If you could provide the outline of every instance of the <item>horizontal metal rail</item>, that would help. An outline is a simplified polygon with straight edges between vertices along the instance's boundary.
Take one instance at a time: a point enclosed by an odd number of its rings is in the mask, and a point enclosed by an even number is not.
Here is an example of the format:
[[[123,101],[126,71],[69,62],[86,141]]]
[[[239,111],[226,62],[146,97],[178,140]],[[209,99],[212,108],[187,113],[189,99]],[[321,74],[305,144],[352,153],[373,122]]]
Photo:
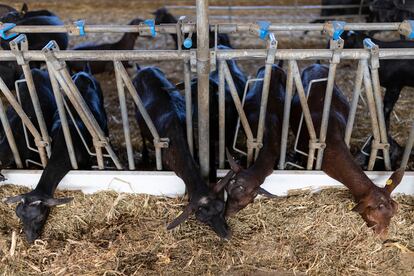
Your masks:
[[[97,51],[86,51],[64,50],[55,53],[56,58],[63,61],[73,60],[80,61],[133,61],[137,60],[146,61],[162,61],[185,60],[190,59],[192,55],[191,51],[161,50],[152,51],[144,50],[133,50],[111,51],[107,50]],[[334,51],[327,49],[279,49],[275,55],[275,59],[292,60],[308,60],[331,59]],[[262,59],[267,57],[267,49],[248,49],[242,50],[236,49],[234,50],[217,50],[216,55],[218,60],[238,59]],[[379,59],[414,59],[414,48],[388,48],[379,50]],[[361,49],[343,49],[339,55],[340,59],[350,60],[369,59],[371,55],[369,50]],[[44,55],[41,51],[33,50],[34,51],[23,52],[24,59],[28,61],[45,61]],[[5,61],[12,61],[16,60],[15,55],[10,51],[0,51],[0,60]]]
[[[151,27],[144,25],[84,25],[85,34],[92,33],[135,33],[139,32],[142,35],[151,35]],[[28,26],[17,25],[7,33],[73,33],[76,26],[72,25],[49,26],[45,25],[44,26],[26,25]],[[385,23],[348,23],[344,26],[344,30],[365,31],[398,31],[402,23],[403,22],[389,22]],[[268,32],[282,31],[323,31],[325,24],[317,23],[272,23],[269,27]],[[261,28],[255,23],[221,23],[219,24],[210,25],[210,31],[214,31],[216,25],[217,25],[219,33],[250,32]],[[177,30],[176,24],[163,24],[154,26],[157,33],[176,34]],[[194,23],[181,23],[181,31],[184,33],[196,32],[196,27]]]
[[[325,10],[334,9],[356,8],[360,8],[360,5],[265,5],[263,6],[231,6],[231,10],[237,11],[238,10],[245,10],[243,11],[252,10],[289,10],[306,9],[304,10],[321,9]],[[165,8],[171,9],[195,10],[195,6],[187,5],[183,6],[175,5],[169,5]],[[210,6],[208,10],[229,10],[229,6]],[[362,5],[362,7],[366,7],[369,5]]]

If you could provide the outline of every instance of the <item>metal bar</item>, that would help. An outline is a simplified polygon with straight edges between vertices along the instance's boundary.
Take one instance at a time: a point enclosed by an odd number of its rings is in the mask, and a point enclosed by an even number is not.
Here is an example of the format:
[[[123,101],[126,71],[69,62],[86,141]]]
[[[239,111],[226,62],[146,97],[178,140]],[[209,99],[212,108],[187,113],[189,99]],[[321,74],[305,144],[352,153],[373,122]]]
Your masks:
[[[350,110],[348,115],[348,119],[345,132],[345,139],[344,137],[345,142],[349,149],[349,147],[353,128],[357,109],[358,103],[361,93],[362,82],[364,73],[361,61],[359,61],[357,70],[355,83]]]
[[[187,60],[191,58],[191,51],[185,50],[179,52],[175,50],[121,50],[117,51],[103,50],[99,51],[85,50],[81,51],[69,50],[55,52],[55,57],[59,60],[64,61],[68,60],[85,61],[133,61],[137,60],[144,61],[162,61]],[[326,49],[280,49],[276,52],[275,59],[290,60],[324,60],[332,58],[332,50]],[[240,59],[262,59],[267,57],[267,49],[217,49],[217,60]],[[414,59],[414,48],[388,48],[379,50],[379,59]],[[339,59],[352,60],[366,59],[370,58],[370,51],[363,49],[343,49],[339,55]],[[47,61],[42,51],[31,50],[23,53],[24,59],[28,61]],[[0,59],[3,61],[15,61],[17,57],[10,51],[0,51]]]
[[[402,160],[401,164],[401,168],[406,169],[412,149],[413,149],[414,141],[414,121],[411,128],[411,129],[406,145]]]
[[[254,137],[246,115],[243,109],[243,106],[238,95],[237,90],[233,81],[230,71],[226,62],[222,62],[220,65],[223,69],[223,74],[224,72],[225,79],[229,87],[233,101],[237,110],[239,117],[247,138],[248,155],[248,159],[252,160],[253,158],[253,147]]]
[[[310,139],[309,144],[309,152],[307,166],[307,170],[311,170],[313,166],[315,150],[315,144],[317,141],[316,132],[313,123],[309,107],[307,103],[307,98],[304,90],[299,71],[296,61],[291,61],[292,65],[293,78],[295,82],[296,87],[299,97],[302,109],[303,114],[308,131]]]
[[[208,178],[209,174],[209,152],[210,145],[209,136],[209,84],[210,62],[209,39],[209,31],[208,8],[209,0],[196,0],[197,16],[197,67],[198,89],[198,107],[199,155],[201,173],[204,178]]]
[[[365,92],[367,97],[368,107],[370,112],[370,116],[373,132],[373,138],[370,157],[368,165],[368,170],[372,170],[374,166],[378,150],[377,144],[381,141],[377,116],[378,112],[376,109],[375,99],[374,98],[372,84],[368,64],[366,59],[361,61],[363,67],[364,75],[363,80],[364,78],[364,82]]]
[[[260,108],[259,120],[258,125],[256,142],[261,145],[263,138],[264,128],[266,116],[267,107],[269,91],[271,77],[272,67],[274,63],[276,50],[277,46],[277,41],[272,33],[270,33],[268,43],[268,52],[265,63],[265,73],[263,83],[261,99]],[[255,160],[258,157],[260,150],[256,148],[255,155]]]
[[[51,148],[50,143],[51,143],[47,128],[42,111],[40,105],[39,99],[37,93],[33,79],[29,65],[30,64],[22,64],[21,66],[23,70],[23,72],[32,102],[38,123],[43,142],[45,143],[46,151],[49,158],[51,154]]]
[[[49,75],[57,106],[58,111],[65,140],[71,165],[73,169],[77,170],[78,166],[72,139],[68,124],[68,120],[66,114],[62,95],[60,91],[59,85],[56,79],[53,67],[49,62],[46,62]]]
[[[39,150],[39,153],[42,165],[45,166],[47,162],[47,155],[45,149],[43,144],[42,146],[42,137],[21,106],[17,101],[4,82],[2,78],[0,78],[0,89],[3,93],[22,121],[26,126],[27,127],[34,138],[35,143]]]
[[[135,164],[134,160],[132,144],[131,139],[130,128],[128,116],[128,111],[126,102],[126,98],[124,86],[117,64],[120,61],[114,61],[114,65],[116,81],[119,101],[120,105],[122,119],[126,150],[127,151],[128,163],[129,170],[135,170]]]
[[[253,11],[260,10],[294,10],[303,9],[307,10],[312,9],[337,9],[354,8],[358,8],[361,6],[359,5],[269,5],[247,6],[231,6],[231,10],[255,10]],[[182,5],[184,6],[176,5],[169,5],[165,7],[168,9],[195,10],[195,7],[190,5]],[[229,10],[229,5],[221,6],[209,6],[209,10]],[[367,4],[363,6],[368,6]]]
[[[161,139],[156,128],[151,119],[151,118],[146,110],[144,105],[135,88],[127,72],[122,63],[118,62],[119,63],[115,63],[117,69],[123,81],[134,101],[147,126],[151,133],[154,138],[154,145],[156,153],[156,162],[157,170],[162,170],[162,160],[161,149],[160,145]]]
[[[59,63],[56,61],[50,63],[55,73],[55,76],[62,88],[65,93],[77,111],[81,119],[90,133],[93,138],[94,142],[99,140],[102,145],[97,145],[100,146],[104,145],[107,151],[118,170],[123,168],[118,158],[107,141],[104,133],[92,113],[89,109],[87,105],[75,84],[73,82],[70,75],[65,66],[59,65],[57,69],[55,63]],[[98,162],[100,162],[98,154],[97,156]]]
[[[0,96],[0,119],[8,142],[13,155],[17,168],[23,168],[23,164],[17,147],[16,142],[7,117],[5,108],[2,100]],[[1,82],[3,82],[2,78],[0,77]]]
[[[220,61],[219,64],[219,94],[218,105],[219,111],[218,109],[219,115],[219,168],[222,169],[225,167],[225,137],[226,133],[225,126],[225,81],[224,68],[223,63],[227,62],[225,61]]]
[[[319,143],[324,144],[326,139],[328,126],[329,122],[331,104],[332,100],[333,90],[335,82],[335,78],[337,65],[339,63],[339,59],[337,59],[338,52],[343,44],[343,40],[334,41],[336,40],[331,40],[331,49],[333,49],[333,56],[330,61],[328,77],[325,95],[324,102],[322,117],[319,136]],[[320,170],[322,166],[324,148],[319,148],[317,155],[316,166],[316,170]]]
[[[99,141],[94,141],[96,155],[97,159],[98,167],[99,170],[103,170],[105,168],[104,165],[103,158],[102,147],[100,145],[100,141],[98,140]]]
[[[151,33],[151,28],[146,25],[85,25],[84,29],[86,33],[114,33],[139,32],[146,35]],[[11,33],[71,33],[74,29],[74,25],[69,25],[54,26],[46,25],[42,26],[28,25],[18,25],[8,32]],[[386,23],[348,23],[344,26],[344,30],[365,31],[398,31],[401,22],[388,22]],[[306,23],[274,23],[269,26],[269,32],[280,31],[322,31],[324,24]],[[230,23],[217,24],[219,33],[240,32],[249,32],[256,23],[241,23],[237,24]],[[176,24],[164,24],[155,26],[155,30],[159,33],[176,34],[177,32]],[[182,28],[184,33],[194,32],[196,28],[195,24],[183,23]],[[209,27],[208,24],[206,28],[210,31],[214,31],[214,26]],[[208,9],[206,9],[204,13],[208,14]]]
[[[188,61],[184,61],[184,76],[185,92],[186,114],[186,124],[187,140],[189,147],[191,155],[194,156],[194,141],[193,134],[192,101],[191,80],[191,68],[190,61],[186,60]]]
[[[383,153],[385,169],[387,170],[391,170],[391,166],[388,139],[387,131],[385,122],[381,92],[381,88],[380,84],[378,68],[371,67],[371,76],[372,80],[373,92],[377,110],[377,115],[379,126],[379,131],[380,135],[381,143],[387,145],[382,149]]]
[[[293,94],[293,66],[292,61],[289,61],[287,74],[286,91],[284,106],[284,110],[282,130],[281,139],[281,148],[280,153],[279,166],[278,166],[280,170],[284,170],[285,166],[286,155],[288,138],[289,129],[289,125],[291,105]]]

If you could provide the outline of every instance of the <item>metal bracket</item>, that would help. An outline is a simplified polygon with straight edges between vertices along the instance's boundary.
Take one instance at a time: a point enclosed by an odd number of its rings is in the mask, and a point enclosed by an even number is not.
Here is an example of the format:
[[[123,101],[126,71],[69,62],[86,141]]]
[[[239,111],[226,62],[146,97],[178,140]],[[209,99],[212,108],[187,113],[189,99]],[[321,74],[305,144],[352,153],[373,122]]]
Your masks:
[[[258,29],[257,31],[260,39],[265,40],[269,34],[269,28],[271,24],[269,21],[257,21]]]
[[[333,40],[337,40],[341,38],[341,34],[344,32],[344,28],[346,24],[346,22],[344,21],[329,21],[325,23],[323,27],[323,32],[328,34]]]
[[[156,148],[168,148],[169,146],[169,138],[159,138],[159,141],[158,139],[154,139],[153,141],[155,149]]]
[[[0,37],[4,40],[8,40],[17,36],[18,34],[19,33],[15,33],[7,34],[8,31],[12,29],[17,25],[13,23],[4,23],[0,25]]]
[[[274,34],[273,33],[269,33],[268,36],[269,40],[268,41],[268,47],[267,45],[268,51],[265,63],[273,65],[274,63],[276,53],[278,44],[278,42],[276,39]]]
[[[150,33],[152,37],[155,37],[157,34],[155,27],[155,21],[152,19],[148,19],[144,21],[143,24],[149,26],[150,28]]]
[[[263,143],[258,143],[256,140],[256,139],[251,140],[247,139],[246,144],[247,142],[247,147],[250,148],[257,149],[261,149],[263,147]]]
[[[193,50],[190,50],[190,58],[191,72],[195,73],[196,71],[197,73],[197,53],[195,49],[191,49]],[[210,51],[210,72],[212,72],[216,70],[217,64],[216,52],[214,51]]]
[[[52,40],[42,49],[42,53],[44,54],[47,61],[52,63],[58,72],[66,68],[66,64],[64,61],[60,61],[55,57],[54,52],[54,51],[58,51],[60,50],[58,44],[55,42],[57,41]]]
[[[25,34],[20,34],[20,35],[9,43],[12,53],[16,56],[16,60],[19,66],[20,65],[24,65],[28,63],[24,58],[22,53],[28,51],[28,42],[27,38]],[[20,49],[19,47],[20,44]]]
[[[344,45],[344,40],[340,38],[336,40],[332,38],[330,41],[330,49],[333,50],[333,53],[332,57],[330,61],[331,64],[338,64],[340,61],[341,52],[342,52]]]
[[[373,41],[369,38],[365,38],[363,42],[364,48],[370,50],[371,55],[370,60],[371,60],[371,64],[370,65],[371,69],[377,69],[380,67],[379,62],[379,46],[372,42]]]
[[[183,40],[184,36],[183,28],[182,27],[184,23],[190,24],[192,23],[190,19],[189,21],[189,18],[185,16],[181,16],[177,22],[176,29],[177,34],[177,38],[178,46],[179,50],[181,50],[183,45],[186,49],[190,49],[191,48],[193,44],[192,40],[193,32],[190,32],[187,38]]]
[[[403,35],[409,39],[414,39],[414,20],[405,20],[400,24],[398,29],[399,33]]]
[[[72,25],[67,26],[68,34],[71,36],[85,36],[86,34],[85,29],[84,31],[85,20],[76,20],[78,21],[74,21]]]

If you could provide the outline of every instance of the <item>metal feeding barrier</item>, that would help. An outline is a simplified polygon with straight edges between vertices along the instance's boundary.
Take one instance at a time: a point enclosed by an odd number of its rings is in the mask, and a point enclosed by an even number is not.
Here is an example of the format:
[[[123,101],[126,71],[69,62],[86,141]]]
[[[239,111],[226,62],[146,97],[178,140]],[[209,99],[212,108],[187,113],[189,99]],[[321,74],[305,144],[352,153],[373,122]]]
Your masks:
[[[183,63],[183,76],[185,87],[187,138],[191,153],[194,153],[192,117],[191,73],[196,71],[198,80],[198,156],[202,173],[206,178],[209,173],[209,146],[209,75],[211,71],[218,70],[219,80],[219,168],[225,168],[225,88],[227,84],[240,119],[237,128],[241,125],[246,135],[247,157],[247,165],[251,164],[258,155],[262,146],[272,66],[276,59],[288,61],[287,78],[280,155],[278,167],[280,171],[285,169],[289,129],[289,118],[293,93],[297,91],[303,112],[303,120],[310,134],[307,170],[320,170],[324,153],[333,89],[337,67],[341,60],[358,60],[358,65],[348,121],[344,138],[346,145],[350,144],[357,108],[363,84],[370,115],[373,137],[368,170],[372,170],[379,151],[382,151],[386,169],[391,169],[387,136],[383,111],[378,69],[380,59],[414,59],[414,49],[381,49],[369,40],[364,41],[364,49],[343,49],[343,42],[339,35],[345,30],[356,30],[375,31],[379,30],[398,31],[402,34],[409,35],[413,32],[410,22],[394,23],[348,23],[335,21],[322,24],[273,24],[265,22],[235,24],[229,23],[209,25],[208,8],[208,1],[196,0],[197,23],[186,22],[185,18],[181,18],[177,24],[154,25],[153,21],[147,21],[140,25],[115,26],[74,24],[63,26],[16,26],[7,33],[69,33],[73,35],[86,35],[90,33],[111,33],[138,32],[144,36],[154,36],[160,33],[178,35],[180,45],[178,50],[112,50],[93,51],[59,50],[56,43],[52,41],[41,50],[28,50],[28,42],[25,35],[21,34],[10,43],[11,51],[0,50],[0,61],[16,61],[22,68],[36,115],[39,129],[35,127],[33,123],[0,77],[0,90],[17,113],[28,131],[33,137],[40,156],[41,164],[44,168],[50,155],[50,138],[47,132],[29,65],[32,60],[46,62],[73,170],[78,168],[68,122],[67,106],[64,97],[70,102],[92,136],[94,148],[98,166],[100,170],[105,169],[104,157],[110,158],[118,171],[123,169],[120,159],[112,148],[104,132],[99,126],[72,79],[66,66],[66,61],[113,61],[129,170],[136,170],[126,100],[128,93],[143,117],[152,135],[155,149],[157,170],[162,170],[162,149],[169,146],[168,137],[160,137],[135,88],[122,62],[127,61],[179,61]],[[257,133],[253,133],[243,108],[244,97],[240,99],[226,61],[232,59],[236,60],[247,59],[264,60],[265,72],[263,79],[255,79],[247,82],[244,95],[252,81],[263,81],[262,95]],[[329,60],[329,70],[320,133],[316,132],[311,116],[300,74],[298,62],[303,60]],[[279,49],[275,33],[279,31],[308,31],[325,31],[330,37],[330,49]],[[249,33],[262,39],[266,44],[266,49],[217,49],[217,33]],[[17,168],[22,168],[25,160],[21,160],[6,114],[4,105],[0,97],[0,118],[8,141],[14,156]],[[197,49],[183,49],[181,45],[184,34],[197,33]],[[401,166],[406,168],[414,140],[414,122],[407,143]],[[209,49],[209,31],[215,32],[215,48]]]

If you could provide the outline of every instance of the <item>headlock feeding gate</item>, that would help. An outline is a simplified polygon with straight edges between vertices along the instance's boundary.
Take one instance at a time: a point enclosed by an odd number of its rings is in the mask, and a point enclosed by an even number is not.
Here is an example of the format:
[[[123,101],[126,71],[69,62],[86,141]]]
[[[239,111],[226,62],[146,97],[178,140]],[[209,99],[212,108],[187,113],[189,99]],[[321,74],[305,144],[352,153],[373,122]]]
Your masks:
[[[287,79],[280,153],[278,168],[265,182],[266,188],[276,194],[284,194],[288,189],[332,185],[338,183],[320,172],[325,146],[333,90],[337,66],[343,60],[358,60],[350,112],[344,139],[349,147],[357,108],[363,84],[370,114],[373,140],[368,167],[369,171],[373,169],[378,152],[382,151],[386,169],[391,170],[388,140],[384,117],[378,69],[380,59],[414,59],[414,49],[381,49],[370,40],[364,40],[364,49],[343,49],[343,42],[340,35],[343,30],[366,31],[398,31],[402,34],[409,36],[413,33],[412,22],[392,23],[348,23],[335,21],[322,24],[272,24],[264,22],[236,24],[228,23],[209,25],[208,1],[196,0],[197,21],[193,22],[183,17],[175,24],[154,25],[154,21],[146,21],[142,24],[121,26],[85,25],[81,22],[64,26],[12,26],[6,34],[31,33],[68,33],[72,35],[80,35],[91,33],[113,33],[138,32],[142,35],[154,36],[158,33],[177,34],[179,46],[177,50],[138,50],[100,51],[60,50],[55,41],[51,41],[40,51],[27,49],[29,42],[24,34],[17,36],[10,44],[11,50],[0,50],[0,61],[16,61],[22,68],[35,111],[39,129],[35,127],[31,120],[25,113],[18,100],[0,77],[0,89],[3,95],[18,114],[28,132],[33,136],[41,162],[40,166],[45,167],[50,156],[50,141],[28,62],[41,61],[46,63],[58,109],[73,170],[78,168],[68,124],[69,109],[64,96],[69,100],[93,138],[95,153],[99,170],[105,170],[104,158],[109,158],[118,171],[103,171],[71,172],[60,186],[64,188],[82,189],[87,192],[110,188],[120,191],[137,192],[171,196],[184,193],[184,184],[170,172],[149,172],[135,171],[134,154],[132,144],[126,97],[130,95],[143,117],[153,137],[157,169],[162,170],[161,149],[169,146],[168,137],[160,137],[137,92],[122,62],[127,61],[179,61],[183,63],[183,78],[185,86],[187,137],[191,152],[195,151],[193,141],[191,79],[192,72],[196,72],[198,80],[198,155],[203,176],[209,175],[209,130],[209,75],[212,70],[218,70],[219,78],[219,169],[225,169],[225,87],[227,83],[238,113],[241,127],[247,138],[247,166],[253,163],[262,146],[271,70],[275,60],[287,61]],[[65,63],[70,60],[85,61],[113,61],[123,126],[129,171],[123,171],[124,167],[75,85]],[[245,91],[250,83],[256,81],[264,82],[257,133],[253,133],[243,109],[243,99],[240,99],[226,61],[232,59],[248,59],[265,60],[265,73],[263,79],[248,80]],[[315,129],[307,102],[307,94],[303,87],[297,62],[304,60],[329,60],[329,76],[322,80],[327,82],[321,127],[319,133]],[[285,171],[291,101],[295,90],[295,86],[303,112],[303,121],[309,132],[310,138],[306,171],[292,170]],[[325,31],[331,36],[330,49],[277,49],[278,44],[275,34],[279,31]],[[217,49],[217,33],[250,33],[266,41],[266,49]],[[0,118],[17,167],[21,170],[30,160],[21,160],[6,114],[5,107],[0,97]],[[5,170],[6,183],[23,184],[32,186],[37,183],[39,173],[35,171]],[[414,142],[414,126],[413,122],[400,167],[406,168]],[[409,172],[397,191],[414,194],[414,174]],[[197,49],[188,50],[181,47],[184,41],[184,34],[197,33]],[[380,184],[388,176],[388,172],[366,172],[370,177]],[[209,49],[209,31],[215,33],[215,47]],[[0,27],[6,30],[9,26],[3,23]]]

